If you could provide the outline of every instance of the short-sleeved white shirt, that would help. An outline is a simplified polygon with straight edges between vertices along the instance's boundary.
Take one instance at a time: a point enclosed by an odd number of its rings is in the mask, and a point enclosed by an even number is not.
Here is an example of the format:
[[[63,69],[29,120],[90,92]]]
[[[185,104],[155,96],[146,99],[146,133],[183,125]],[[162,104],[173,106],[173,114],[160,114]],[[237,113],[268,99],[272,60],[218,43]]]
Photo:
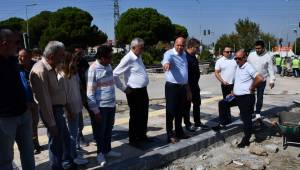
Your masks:
[[[232,84],[234,83],[234,79],[235,73],[237,66],[236,62],[233,57],[229,58],[222,56],[222,57],[218,59],[215,65],[215,70],[220,70],[220,75],[223,80],[230,84]]]
[[[259,73],[255,70],[253,66],[247,62],[242,66],[241,67],[237,67],[235,75],[235,78],[233,92],[234,94],[239,96],[241,95],[250,94],[250,88],[255,78]]]

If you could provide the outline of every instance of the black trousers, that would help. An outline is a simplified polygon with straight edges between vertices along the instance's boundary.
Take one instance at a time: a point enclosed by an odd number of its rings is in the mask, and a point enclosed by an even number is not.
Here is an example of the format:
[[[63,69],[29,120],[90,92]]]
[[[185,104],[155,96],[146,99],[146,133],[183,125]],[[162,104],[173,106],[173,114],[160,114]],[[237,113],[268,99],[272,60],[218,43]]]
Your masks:
[[[231,112],[230,108],[233,106],[237,106],[236,105],[235,99],[230,102],[225,101],[226,96],[232,92],[234,85],[232,84],[228,85],[221,85],[222,94],[223,96],[223,100],[219,101],[218,105],[219,113],[219,122],[220,124],[225,125],[231,123]]]
[[[186,85],[174,84],[175,83],[166,82],[165,87],[166,108],[166,124],[167,136],[168,138],[176,136],[179,137],[183,135],[184,134],[182,126],[182,119],[184,112],[184,104],[186,101]],[[173,132],[173,121],[175,118],[175,135]]]
[[[190,113],[191,103],[193,103],[193,115],[195,126],[197,126],[201,125],[200,116],[200,107],[201,103],[200,88],[198,84],[194,86],[190,86],[192,95],[192,101],[186,101],[184,109],[184,124],[187,126],[191,126],[190,117]]]
[[[223,95],[223,99],[225,99],[226,96],[232,92],[234,85],[235,84],[232,84],[228,85],[221,85],[222,95]]]
[[[237,105],[236,103],[236,99],[234,99],[230,102],[228,102],[224,99],[223,99],[221,100],[220,100],[218,104],[219,114],[219,123],[223,125],[226,125],[231,123],[232,122],[231,117],[231,113],[230,108]]]
[[[252,114],[254,113],[255,95],[253,94],[248,94],[246,95],[236,96],[236,102],[238,106],[239,107],[241,120],[243,121],[243,125],[244,137],[246,140],[249,140],[251,136],[252,130]]]
[[[147,129],[148,117],[149,99],[146,86],[142,88],[131,88],[131,92],[128,94],[126,94],[127,100],[129,107],[130,111],[129,128],[129,141],[133,142],[142,139],[146,138]]]
[[[262,82],[262,83],[258,85],[257,90],[257,95],[256,108],[255,113],[260,114],[261,112],[261,111],[263,104],[263,98],[264,92],[266,85],[266,81]]]

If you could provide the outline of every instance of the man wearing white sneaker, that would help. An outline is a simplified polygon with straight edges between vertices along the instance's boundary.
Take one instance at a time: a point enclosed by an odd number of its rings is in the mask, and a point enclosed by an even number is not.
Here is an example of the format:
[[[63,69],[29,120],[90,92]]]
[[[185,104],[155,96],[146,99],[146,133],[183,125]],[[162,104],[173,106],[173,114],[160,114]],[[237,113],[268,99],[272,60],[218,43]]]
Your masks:
[[[104,45],[99,47],[96,54],[96,61],[90,65],[88,72],[87,89],[87,97],[89,109],[95,114],[91,114],[91,121],[95,123],[93,134],[97,144],[97,161],[102,168],[106,163],[105,156],[119,157],[122,155],[119,153],[111,150],[111,142],[112,130],[115,117],[115,93],[113,73],[112,69],[110,64],[112,60],[112,48]]]

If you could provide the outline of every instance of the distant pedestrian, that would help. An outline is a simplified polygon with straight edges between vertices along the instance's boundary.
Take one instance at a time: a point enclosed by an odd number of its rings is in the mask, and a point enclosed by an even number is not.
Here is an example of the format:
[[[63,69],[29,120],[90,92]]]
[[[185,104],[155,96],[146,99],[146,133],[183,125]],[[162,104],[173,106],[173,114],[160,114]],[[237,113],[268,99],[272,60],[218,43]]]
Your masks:
[[[182,118],[184,114],[184,104],[187,100],[191,100],[192,97],[188,85],[188,64],[185,51],[184,53],[185,43],[185,39],[182,37],[180,37],[175,40],[174,48],[169,50],[164,53],[164,57],[161,63],[162,63],[165,73],[166,82],[165,87],[166,109],[166,120],[167,142],[170,143],[177,143],[181,139],[185,139],[191,137],[183,132],[182,124]],[[175,118],[175,134],[173,131],[173,122]]]
[[[275,64],[277,68],[277,74],[280,74],[282,69],[281,65],[282,61],[282,57],[281,59],[280,55],[276,55],[275,60]]]
[[[248,57],[248,61],[255,69],[257,71],[263,76],[264,80],[257,88],[257,90],[256,109],[255,110],[256,118],[260,118],[261,111],[263,104],[263,98],[264,92],[266,85],[266,81],[269,76],[269,85],[271,89],[274,88],[275,82],[275,74],[274,67],[272,59],[272,57],[269,52],[266,51],[264,42],[262,40],[258,40],[255,44],[255,52],[251,52]]]
[[[13,170],[14,148],[14,144],[15,140],[20,152],[20,157],[22,168],[24,170],[34,170],[35,168],[34,152],[32,138],[32,118],[30,113],[26,104],[26,93],[28,92],[25,86],[23,86],[20,76],[20,71],[18,65],[17,57],[15,55],[20,44],[20,40],[18,34],[9,29],[0,28],[0,78],[1,76],[0,91],[1,96],[0,99],[0,170]]]
[[[203,130],[207,130],[208,126],[202,124],[200,120],[200,107],[201,103],[200,88],[198,83],[200,78],[200,74],[198,58],[197,60],[196,55],[200,50],[199,49],[200,45],[200,41],[194,38],[192,38],[188,41],[187,45],[187,49],[185,51],[188,64],[188,83],[192,96],[192,100],[190,101],[187,100],[185,107],[184,121],[187,130],[192,132],[198,130],[202,129]],[[193,127],[190,121],[190,113],[191,103],[193,103],[193,111],[194,125]]]
[[[147,90],[147,86],[149,83],[149,79],[142,59],[142,55],[144,48],[144,41],[139,38],[134,38],[131,42],[131,48],[129,52],[123,57],[118,65],[113,72],[117,88],[123,91],[126,95],[130,111],[129,128],[129,143],[134,146],[140,145],[140,142],[151,142],[152,140],[147,137],[148,112],[149,104],[149,99]],[[120,80],[120,76],[124,74],[125,86]]]
[[[298,57],[294,57],[292,61],[293,76],[295,77],[299,77],[300,71],[299,73],[300,62]]]
[[[122,153],[116,152],[111,150],[111,143],[112,131],[115,120],[115,112],[116,106],[115,91],[113,73],[111,66],[112,56],[112,48],[108,46],[103,45],[103,46],[98,47],[96,55],[96,61],[92,63],[88,71],[87,92],[88,101],[89,109],[94,112],[91,116],[92,121],[95,123],[94,135],[97,145],[97,161],[102,168],[106,163],[105,156],[120,157]]]

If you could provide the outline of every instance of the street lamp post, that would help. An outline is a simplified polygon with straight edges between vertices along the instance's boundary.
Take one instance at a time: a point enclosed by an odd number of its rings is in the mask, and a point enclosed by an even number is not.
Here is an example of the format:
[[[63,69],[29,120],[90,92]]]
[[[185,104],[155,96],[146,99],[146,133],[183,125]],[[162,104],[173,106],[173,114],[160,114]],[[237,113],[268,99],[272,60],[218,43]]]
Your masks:
[[[26,13],[26,30],[27,36],[24,37],[27,38],[27,42],[26,40],[27,44],[27,47],[25,43],[25,47],[29,48],[29,41],[30,43],[29,38],[29,29],[28,14],[28,7],[35,6],[38,4],[27,4],[29,5],[25,5]]]

